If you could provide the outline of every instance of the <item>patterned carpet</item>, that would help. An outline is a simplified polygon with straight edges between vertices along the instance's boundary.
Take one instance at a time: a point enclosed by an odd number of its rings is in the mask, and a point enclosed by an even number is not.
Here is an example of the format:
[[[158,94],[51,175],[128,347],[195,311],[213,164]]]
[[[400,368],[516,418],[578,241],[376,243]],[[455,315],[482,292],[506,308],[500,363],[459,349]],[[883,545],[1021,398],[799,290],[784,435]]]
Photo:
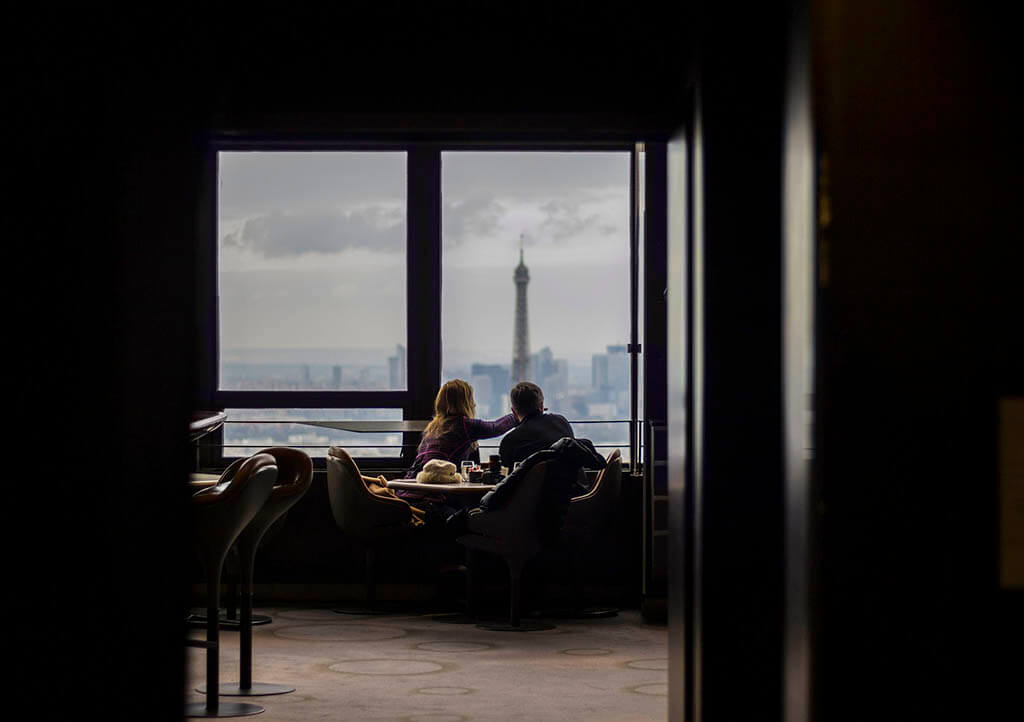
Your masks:
[[[553,620],[556,629],[531,632],[487,631],[470,624],[452,624],[431,616],[405,615],[351,616],[313,608],[260,608],[253,611],[273,617],[272,623],[254,626],[253,682],[288,684],[297,688],[292,694],[259,697],[221,697],[222,701],[257,703],[266,709],[254,718],[263,722],[301,720],[452,722],[521,720],[571,722],[666,720],[667,711],[667,628],[645,624],[637,611],[627,610],[614,617],[588,620]],[[238,632],[222,631],[221,682],[238,682]],[[206,700],[193,689],[205,681],[205,651],[189,647],[186,703]],[[191,638],[204,639],[204,631],[190,630]]]

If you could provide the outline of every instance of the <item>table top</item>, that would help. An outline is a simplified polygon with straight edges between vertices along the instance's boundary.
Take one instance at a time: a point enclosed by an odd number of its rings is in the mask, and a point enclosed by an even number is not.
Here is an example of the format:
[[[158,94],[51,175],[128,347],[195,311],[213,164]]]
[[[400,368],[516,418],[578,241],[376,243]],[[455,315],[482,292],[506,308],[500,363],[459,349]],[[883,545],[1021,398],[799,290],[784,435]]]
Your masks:
[[[216,474],[198,473],[190,473],[189,486],[195,489],[207,488],[216,484],[220,476]]]
[[[401,479],[387,481],[387,488],[418,491],[425,493],[436,492],[448,494],[454,493],[459,494],[479,493],[488,491],[494,488],[495,484],[475,483],[449,484],[422,484],[410,479]]]
[[[220,411],[198,411],[193,412],[189,427],[190,440],[195,441],[209,433],[219,428],[226,420],[227,416],[226,412]]]

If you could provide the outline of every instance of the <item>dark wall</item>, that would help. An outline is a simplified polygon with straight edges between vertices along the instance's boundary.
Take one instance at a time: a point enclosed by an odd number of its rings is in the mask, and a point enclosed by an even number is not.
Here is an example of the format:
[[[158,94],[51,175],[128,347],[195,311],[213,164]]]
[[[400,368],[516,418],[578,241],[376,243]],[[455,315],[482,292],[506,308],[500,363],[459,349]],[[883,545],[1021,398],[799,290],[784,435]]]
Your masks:
[[[188,588],[188,528],[181,488],[190,462],[183,435],[197,387],[192,365],[196,339],[195,276],[204,138],[212,130],[308,130],[340,136],[399,134],[405,137],[437,137],[479,130],[486,137],[638,136],[670,126],[676,96],[671,91],[688,65],[682,26],[639,4],[607,3],[519,4],[366,2],[334,4],[314,11],[291,3],[247,4],[237,9],[186,2],[127,8],[105,3],[71,10],[41,10],[17,26],[26,46],[14,73],[29,93],[16,114],[29,120],[16,142],[30,157],[22,179],[24,224],[7,268],[20,294],[12,305],[9,354],[16,362],[11,403],[27,430],[23,450],[34,473],[23,489],[36,533],[18,560],[29,608],[22,631],[39,658],[25,667],[40,685],[56,681],[68,698],[115,718],[179,719],[183,677],[183,614]]]
[[[694,143],[694,224],[691,278],[693,364],[689,423],[695,424],[692,446],[694,603],[692,668],[694,720],[781,719],[783,586],[782,323],[783,275],[782,197],[783,117],[787,18],[777,5],[748,9],[739,22],[730,8],[707,4],[702,15]]]
[[[1020,680],[1020,602],[1013,613],[1005,611],[1008,597],[998,589],[997,477],[997,399],[1022,391],[1019,321],[1021,307],[1016,199],[1019,194],[1019,145],[1011,136],[1006,104],[1007,40],[998,18],[947,3],[815,3],[816,94],[821,196],[826,211],[820,218],[817,478],[820,528],[818,570],[821,587],[815,669],[818,719],[984,719]]]

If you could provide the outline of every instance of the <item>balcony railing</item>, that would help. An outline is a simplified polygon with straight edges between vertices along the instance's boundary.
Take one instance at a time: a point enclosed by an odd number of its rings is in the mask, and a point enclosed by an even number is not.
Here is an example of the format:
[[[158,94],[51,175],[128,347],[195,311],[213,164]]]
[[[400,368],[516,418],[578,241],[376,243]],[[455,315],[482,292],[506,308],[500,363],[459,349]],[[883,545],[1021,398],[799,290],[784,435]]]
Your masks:
[[[420,434],[428,422],[424,420],[338,420],[260,419],[233,420],[229,417],[224,423],[220,434],[210,436],[198,442],[204,459],[217,458],[227,462],[270,446],[286,446],[303,450],[315,457],[325,457],[330,446],[342,446],[358,460],[374,461],[396,470],[408,467],[404,460],[411,459],[420,440]],[[569,419],[576,437],[589,439],[603,455],[617,448],[621,451],[624,463],[631,466],[630,441],[632,422],[628,419]],[[498,451],[501,436],[479,441],[481,459]],[[249,433],[243,437],[231,431],[242,426],[268,426],[266,435]],[[643,459],[642,444],[645,434],[639,434],[639,458]],[[621,433],[607,433],[612,428],[621,429]]]

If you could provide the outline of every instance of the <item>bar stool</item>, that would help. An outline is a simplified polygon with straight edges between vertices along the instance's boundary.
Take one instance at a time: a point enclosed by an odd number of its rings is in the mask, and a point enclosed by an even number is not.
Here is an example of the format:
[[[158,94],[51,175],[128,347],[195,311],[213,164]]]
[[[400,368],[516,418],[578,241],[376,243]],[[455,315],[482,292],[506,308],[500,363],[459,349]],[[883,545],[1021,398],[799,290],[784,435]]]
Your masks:
[[[236,683],[222,683],[219,688],[219,694],[226,696],[262,696],[292,693],[296,688],[287,685],[252,682],[252,628],[253,574],[256,551],[267,530],[301,499],[311,485],[313,466],[311,458],[302,451],[285,447],[271,447],[256,453],[273,456],[277,467],[277,481],[264,505],[239,535],[235,543],[240,558],[241,596],[239,632],[240,636],[240,681]],[[226,473],[244,461],[240,459],[227,468]],[[207,685],[196,687],[196,691],[206,693]]]
[[[196,537],[202,553],[206,570],[208,595],[207,626],[206,641],[188,640],[187,645],[207,649],[207,688],[213,690],[204,703],[190,703],[185,705],[185,717],[228,717],[258,714],[265,709],[259,705],[230,702],[221,704],[219,698],[219,596],[222,568],[228,550],[246,527],[260,511],[270,495],[278,474],[274,457],[269,454],[257,454],[226,470],[217,484],[194,494],[192,500]]]

